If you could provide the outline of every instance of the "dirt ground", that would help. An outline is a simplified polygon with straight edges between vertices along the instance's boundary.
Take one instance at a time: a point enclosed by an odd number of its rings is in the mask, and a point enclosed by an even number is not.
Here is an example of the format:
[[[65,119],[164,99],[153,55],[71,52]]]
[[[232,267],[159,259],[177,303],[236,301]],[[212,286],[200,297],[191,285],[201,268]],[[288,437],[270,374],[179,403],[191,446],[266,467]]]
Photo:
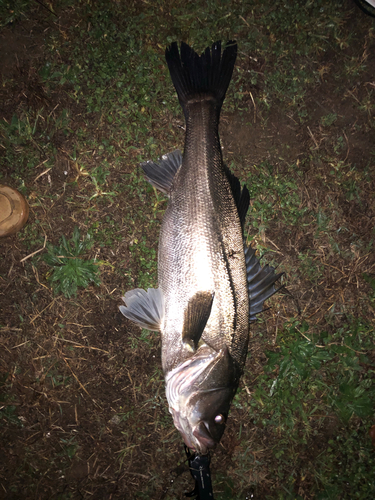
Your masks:
[[[79,176],[68,153],[72,153],[81,110],[62,89],[47,96],[38,73],[45,60],[44,34],[48,24],[41,8],[26,20],[4,27],[0,33],[0,71],[2,80],[0,118],[9,122],[14,114],[41,105],[53,115],[57,106],[69,109],[74,116],[68,136],[56,130],[50,139],[56,148],[56,161],[52,170],[36,181],[42,167],[24,180],[30,208],[27,239],[21,233],[0,241],[0,379],[2,386],[0,408],[7,413],[1,421],[0,497],[9,500],[32,499],[56,499],[175,498],[179,498],[193,486],[185,463],[181,440],[168,414],[161,371],[159,340],[139,342],[139,330],[124,319],[119,312],[120,297],[130,283],[108,266],[102,266],[100,287],[83,288],[72,300],[54,295],[47,280],[48,267],[41,259],[36,266],[28,255],[41,248],[40,240],[30,247],[31,234],[45,234],[47,241],[57,244],[61,234],[70,235],[76,225],[83,226],[87,210],[93,211],[99,224],[109,216],[120,228],[126,214],[133,209],[125,199],[103,202],[95,198],[84,208],[78,208],[77,200],[85,188],[84,179],[79,178],[77,185],[70,182]],[[336,92],[335,68],[338,63],[336,51],[322,55],[321,66],[327,68],[318,87],[311,90],[305,102],[309,118],[302,123],[283,109],[274,107],[266,117],[252,112],[224,113],[220,130],[226,161],[237,161],[236,174],[244,180],[253,166],[267,160],[281,174],[287,162],[299,161],[304,174],[299,187],[306,207],[339,207],[340,213],[335,221],[339,245],[352,255],[346,260],[322,246],[318,257],[325,273],[312,285],[299,270],[299,253],[315,245],[313,232],[297,226],[290,234],[283,234],[277,216],[271,223],[263,242],[276,251],[275,258],[283,267],[297,270],[288,279],[288,289],[294,296],[280,295],[266,314],[267,335],[271,346],[279,324],[297,315],[298,306],[303,317],[313,321],[316,329],[327,328],[327,317],[334,301],[336,307],[374,323],[375,315],[365,298],[372,292],[362,273],[374,275],[375,253],[362,251],[374,238],[375,212],[374,157],[367,152],[374,152],[374,109],[358,115],[356,106],[374,85],[375,45],[373,40],[367,51],[366,69],[345,98]],[[346,137],[340,159],[356,166],[356,182],[360,188],[350,200],[343,195],[332,167],[312,154],[313,150],[325,151],[327,158],[334,147],[320,120],[330,112],[338,115],[334,125],[337,134]],[[268,431],[243,422],[244,412],[234,407],[223,441],[213,459],[214,480],[219,486],[223,476],[231,471],[231,459],[239,444],[237,438],[239,425],[257,442],[269,447]],[[129,246],[131,231],[125,228],[114,246],[93,247],[90,256],[114,264],[120,260],[124,269],[131,260]],[[266,359],[256,342],[257,326],[254,326],[251,348],[253,385]],[[356,16],[348,17],[347,29],[356,29],[358,45],[348,48],[348,54],[362,51],[361,25]],[[14,185],[13,165],[2,162],[1,183]],[[137,167],[128,162],[121,173],[111,172],[110,183],[120,182]],[[157,220],[150,228],[144,227],[144,236],[156,249],[158,226]],[[319,453],[319,440],[300,455],[306,464]],[[333,436],[337,422],[333,421],[318,436],[324,444]],[[268,479],[252,492],[260,499],[271,493]],[[329,328],[334,329],[343,320],[333,314]],[[137,287],[137,269],[132,269],[133,283]],[[251,91],[256,95],[262,88],[262,81]],[[182,145],[183,134],[181,130],[176,135]],[[353,233],[364,246],[356,246]],[[142,203],[139,197],[131,203]]]

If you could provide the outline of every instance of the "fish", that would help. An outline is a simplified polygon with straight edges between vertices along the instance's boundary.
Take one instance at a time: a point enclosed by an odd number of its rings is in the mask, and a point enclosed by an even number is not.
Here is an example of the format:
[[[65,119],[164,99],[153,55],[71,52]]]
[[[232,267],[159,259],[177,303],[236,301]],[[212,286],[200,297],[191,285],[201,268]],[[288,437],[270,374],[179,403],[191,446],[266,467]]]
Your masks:
[[[237,44],[233,41],[226,42],[224,48],[219,40],[200,55],[184,42],[179,46],[176,41],[166,48],[165,57],[185,118],[186,128],[184,152],[174,151],[155,161],[141,163],[146,178],[154,187],[167,195],[169,200],[161,225],[158,253],[158,288],[137,289],[126,292],[120,310],[124,316],[142,328],[160,332],[162,345],[162,366],[165,379],[167,401],[175,426],[180,432],[187,447],[199,455],[206,455],[218,445],[224,432],[232,400],[237,390],[247,357],[250,324],[264,308],[264,302],[276,292],[275,284],[282,274],[269,265],[262,267],[254,249],[246,244],[244,237],[244,225],[250,199],[249,192],[226,166],[223,161],[218,128],[221,109],[232,75],[237,55]]]

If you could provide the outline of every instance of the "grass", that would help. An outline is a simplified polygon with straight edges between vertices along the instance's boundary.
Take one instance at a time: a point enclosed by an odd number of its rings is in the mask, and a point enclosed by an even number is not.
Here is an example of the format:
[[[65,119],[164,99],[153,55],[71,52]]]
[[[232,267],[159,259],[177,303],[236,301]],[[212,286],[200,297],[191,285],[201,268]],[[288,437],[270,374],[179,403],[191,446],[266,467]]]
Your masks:
[[[374,487],[371,477],[371,469],[373,465],[373,451],[368,435],[368,427],[363,423],[372,419],[375,393],[373,387],[374,363],[366,355],[372,348],[374,340],[374,330],[371,325],[355,321],[344,326],[333,333],[323,332],[310,334],[307,322],[292,321],[278,335],[277,347],[267,352],[267,361],[263,368],[263,373],[257,379],[251,400],[245,404],[240,392],[235,402],[247,415],[253,425],[260,427],[267,432],[268,453],[277,459],[277,482],[291,493],[277,498],[292,498],[297,487],[304,492],[303,497],[319,485],[316,497],[321,498],[368,498]],[[252,470],[254,475],[261,472],[264,462],[254,458],[251,447],[244,439],[236,457],[242,461],[243,470]],[[322,433],[331,427],[336,429],[335,438],[328,439],[326,448],[322,451],[316,443]],[[309,467],[314,469],[313,475]]]
[[[286,172],[281,173],[269,162],[265,161],[253,167],[248,178],[247,183],[252,201],[248,217],[253,227],[253,231],[257,229],[259,233],[263,233],[270,225],[272,221],[276,220],[281,221],[289,228],[298,224],[309,225],[304,220],[309,211],[307,207],[301,207],[302,203],[301,195],[298,188],[298,180],[301,179],[301,173],[297,165],[288,166]]]
[[[373,24],[361,12],[337,0],[221,2],[96,2],[63,0],[47,5],[25,0],[1,6],[1,24],[11,57],[4,65],[0,91],[4,104],[0,118],[0,182],[16,187],[29,199],[30,221],[16,236],[2,242],[0,264],[1,295],[0,338],[3,354],[0,366],[0,429],[8,466],[0,466],[0,482],[6,498],[155,498],[176,499],[192,488],[179,433],[174,429],[164,394],[159,335],[140,330],[124,321],[117,309],[124,291],[156,286],[158,235],[167,200],[145,181],[137,164],[184,146],[184,121],[164,60],[164,47],[175,40],[185,40],[201,51],[216,39],[237,39],[240,53],[224,106],[221,128],[225,161],[249,188],[252,199],[246,226],[247,239],[286,274],[288,293],[274,297],[270,308],[252,328],[248,361],[222,443],[213,456],[212,467],[215,497],[220,500],[253,498],[282,499],[374,498],[374,452],[368,432],[373,423],[374,391],[374,282],[373,233],[374,96],[372,68],[375,39]]]
[[[44,261],[54,269],[48,276],[48,279],[52,285],[55,293],[62,293],[66,298],[70,298],[76,294],[79,287],[87,288],[92,283],[96,285],[100,285],[100,279],[98,275],[98,264],[93,259],[85,260],[78,257],[92,247],[92,238],[89,232],[82,240],[80,234],[78,227],[74,227],[72,238],[69,242],[63,235],[60,246],[53,247],[51,244],[47,248],[48,252],[44,257]]]

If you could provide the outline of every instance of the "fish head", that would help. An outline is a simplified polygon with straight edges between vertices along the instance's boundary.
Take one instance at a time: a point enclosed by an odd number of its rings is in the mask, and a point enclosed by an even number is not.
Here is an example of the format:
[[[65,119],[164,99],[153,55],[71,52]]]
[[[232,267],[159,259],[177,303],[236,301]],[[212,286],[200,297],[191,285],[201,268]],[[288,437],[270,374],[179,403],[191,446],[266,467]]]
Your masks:
[[[187,420],[190,425],[191,431],[195,439],[192,448],[202,454],[207,453],[208,449],[212,449],[219,443],[224,432],[231,402],[235,392],[230,388],[218,388],[207,391],[197,391],[189,401],[189,412]]]
[[[206,454],[218,444],[224,432],[231,402],[238,386],[239,374],[233,362],[228,349],[224,348],[218,352],[207,353],[208,349],[204,349],[177,368],[171,376],[167,378],[167,394],[170,410],[173,416],[175,426],[181,433],[187,447],[201,454]]]

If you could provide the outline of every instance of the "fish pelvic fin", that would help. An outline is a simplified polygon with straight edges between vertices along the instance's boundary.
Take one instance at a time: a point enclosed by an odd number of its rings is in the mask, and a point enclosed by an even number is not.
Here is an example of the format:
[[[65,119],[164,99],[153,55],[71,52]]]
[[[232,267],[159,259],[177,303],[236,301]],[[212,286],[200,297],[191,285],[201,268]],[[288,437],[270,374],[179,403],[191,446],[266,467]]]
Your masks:
[[[163,156],[155,162],[151,161],[144,162],[140,164],[148,181],[157,189],[166,194],[169,195],[172,187],[174,177],[182,163],[182,155],[180,150],[177,150]]]
[[[251,322],[257,319],[256,315],[263,311],[263,305],[265,301],[281,289],[280,288],[276,289],[275,283],[284,273],[275,274],[275,268],[267,264],[263,268],[255,254],[255,248],[245,246],[244,248],[246,265],[250,309],[249,307],[249,318]]]
[[[221,50],[221,41],[216,41],[211,48],[207,47],[200,57],[187,43],[182,42],[179,51],[177,42],[173,42],[166,50],[165,55],[172,81],[174,85],[178,95],[180,103],[185,112],[188,101],[195,98],[199,97],[203,100],[205,98],[214,98],[218,111],[220,111],[228,87],[232,76],[233,70],[237,55],[237,44],[233,41],[228,41],[225,46],[224,51]]]
[[[188,305],[185,311],[182,335],[182,341],[190,346],[193,350],[197,349],[199,341],[205,328],[211,312],[214,296],[211,292],[198,292],[189,300]]]
[[[146,291],[138,288],[127,292],[122,299],[126,304],[119,307],[121,313],[128,319],[134,322],[141,327],[153,331],[159,331],[161,328],[162,322],[164,318],[165,304],[163,292],[159,289],[150,288]]]

